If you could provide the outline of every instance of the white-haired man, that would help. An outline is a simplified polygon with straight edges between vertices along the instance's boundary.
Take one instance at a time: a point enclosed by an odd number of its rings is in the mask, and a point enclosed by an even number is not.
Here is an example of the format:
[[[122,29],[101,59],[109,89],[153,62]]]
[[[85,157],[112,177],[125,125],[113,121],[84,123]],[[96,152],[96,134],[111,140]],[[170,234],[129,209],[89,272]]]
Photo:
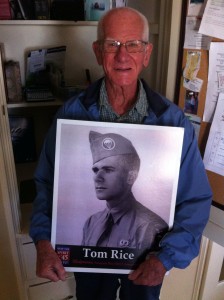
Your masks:
[[[148,66],[153,46],[148,42],[148,24],[146,18],[137,11],[127,7],[114,9],[107,12],[99,22],[98,31],[98,40],[93,43],[93,48],[99,65],[103,67],[105,76],[89,87],[87,91],[68,101],[59,111],[46,139],[35,175],[37,190],[37,196],[35,200],[30,232],[37,249],[37,275],[56,281],[65,278],[65,270],[50,243],[52,198],[53,188],[56,118],[114,122],[125,122],[151,125],[184,127],[185,131],[177,195],[174,224],[172,230],[161,239],[159,251],[150,256],[135,270],[129,275],[75,273],[77,297],[78,300],[115,300],[118,288],[120,285],[119,294],[121,300],[158,300],[165,273],[173,267],[184,268],[188,266],[194,257],[198,255],[202,233],[208,219],[212,195],[198,148],[193,128],[180,109],[164,97],[152,91],[143,80],[138,79],[142,69]]]

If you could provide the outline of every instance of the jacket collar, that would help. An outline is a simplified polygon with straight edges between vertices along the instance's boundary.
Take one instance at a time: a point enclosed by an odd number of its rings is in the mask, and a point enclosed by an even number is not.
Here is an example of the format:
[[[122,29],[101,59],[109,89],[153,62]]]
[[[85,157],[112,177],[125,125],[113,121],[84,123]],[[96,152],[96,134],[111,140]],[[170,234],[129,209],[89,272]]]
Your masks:
[[[169,107],[169,103],[166,98],[155,92],[151,89],[148,86],[146,82],[142,79],[141,80],[141,81],[145,90],[149,104],[149,110],[150,110],[154,113],[157,118],[161,116],[167,109]],[[94,104],[98,101],[99,97],[100,89],[102,83],[103,77],[95,82],[88,88],[82,101],[84,106],[87,110],[91,107],[90,106]]]
[[[167,102],[166,98],[155,92],[151,89],[148,86],[146,82],[142,79],[141,80],[141,81],[145,90],[149,104],[149,109],[151,109],[158,119],[167,109],[169,107],[169,103]]]

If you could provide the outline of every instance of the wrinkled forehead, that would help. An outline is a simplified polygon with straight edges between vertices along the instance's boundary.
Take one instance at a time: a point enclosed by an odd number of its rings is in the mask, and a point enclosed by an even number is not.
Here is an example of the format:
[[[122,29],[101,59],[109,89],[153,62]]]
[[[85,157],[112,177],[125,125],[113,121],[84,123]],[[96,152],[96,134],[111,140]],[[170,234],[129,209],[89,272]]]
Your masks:
[[[108,38],[123,39],[141,39],[143,38],[144,30],[144,23],[143,21],[138,14],[128,11],[120,11],[122,12],[113,13],[109,14],[104,20],[103,25],[103,37],[104,39]]]

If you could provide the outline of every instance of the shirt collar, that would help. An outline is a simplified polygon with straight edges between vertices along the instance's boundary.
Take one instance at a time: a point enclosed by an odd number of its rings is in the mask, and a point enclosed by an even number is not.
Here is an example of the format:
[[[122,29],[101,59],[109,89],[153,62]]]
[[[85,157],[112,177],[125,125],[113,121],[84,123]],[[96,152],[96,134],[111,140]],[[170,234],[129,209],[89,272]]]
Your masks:
[[[138,91],[137,100],[135,103],[135,104],[130,111],[135,110],[137,110],[138,113],[143,116],[143,117],[148,115],[148,103],[146,93],[143,86],[142,82],[139,79],[138,82]],[[104,80],[103,78],[102,83],[100,90],[100,96],[99,101],[100,109],[103,105],[106,109],[113,110],[110,104],[109,103],[107,92],[106,90],[105,79]],[[113,112],[118,116],[114,111]]]
[[[126,200],[128,201],[125,201],[119,204],[119,207],[115,207],[111,209],[109,209],[108,205],[106,208],[106,213],[107,215],[110,214],[112,215],[114,222],[114,223],[118,222],[121,217],[128,212],[128,211],[133,210],[133,206],[136,202],[136,201],[132,193],[131,193],[129,197],[130,198]]]

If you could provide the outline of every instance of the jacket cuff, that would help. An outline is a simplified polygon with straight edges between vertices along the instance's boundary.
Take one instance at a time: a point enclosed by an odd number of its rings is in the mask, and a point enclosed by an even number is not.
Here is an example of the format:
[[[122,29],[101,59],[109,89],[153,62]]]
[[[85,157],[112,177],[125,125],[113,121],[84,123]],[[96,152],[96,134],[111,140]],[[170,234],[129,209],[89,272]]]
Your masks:
[[[34,243],[36,245],[38,241],[42,240],[46,240],[51,241],[51,237],[50,239],[49,236],[46,234],[43,234],[33,237],[30,235],[30,236]]]
[[[162,252],[158,252],[156,255],[162,263],[166,269],[168,271],[174,267],[174,264],[172,260],[169,255],[168,255],[165,253],[161,251]]]

